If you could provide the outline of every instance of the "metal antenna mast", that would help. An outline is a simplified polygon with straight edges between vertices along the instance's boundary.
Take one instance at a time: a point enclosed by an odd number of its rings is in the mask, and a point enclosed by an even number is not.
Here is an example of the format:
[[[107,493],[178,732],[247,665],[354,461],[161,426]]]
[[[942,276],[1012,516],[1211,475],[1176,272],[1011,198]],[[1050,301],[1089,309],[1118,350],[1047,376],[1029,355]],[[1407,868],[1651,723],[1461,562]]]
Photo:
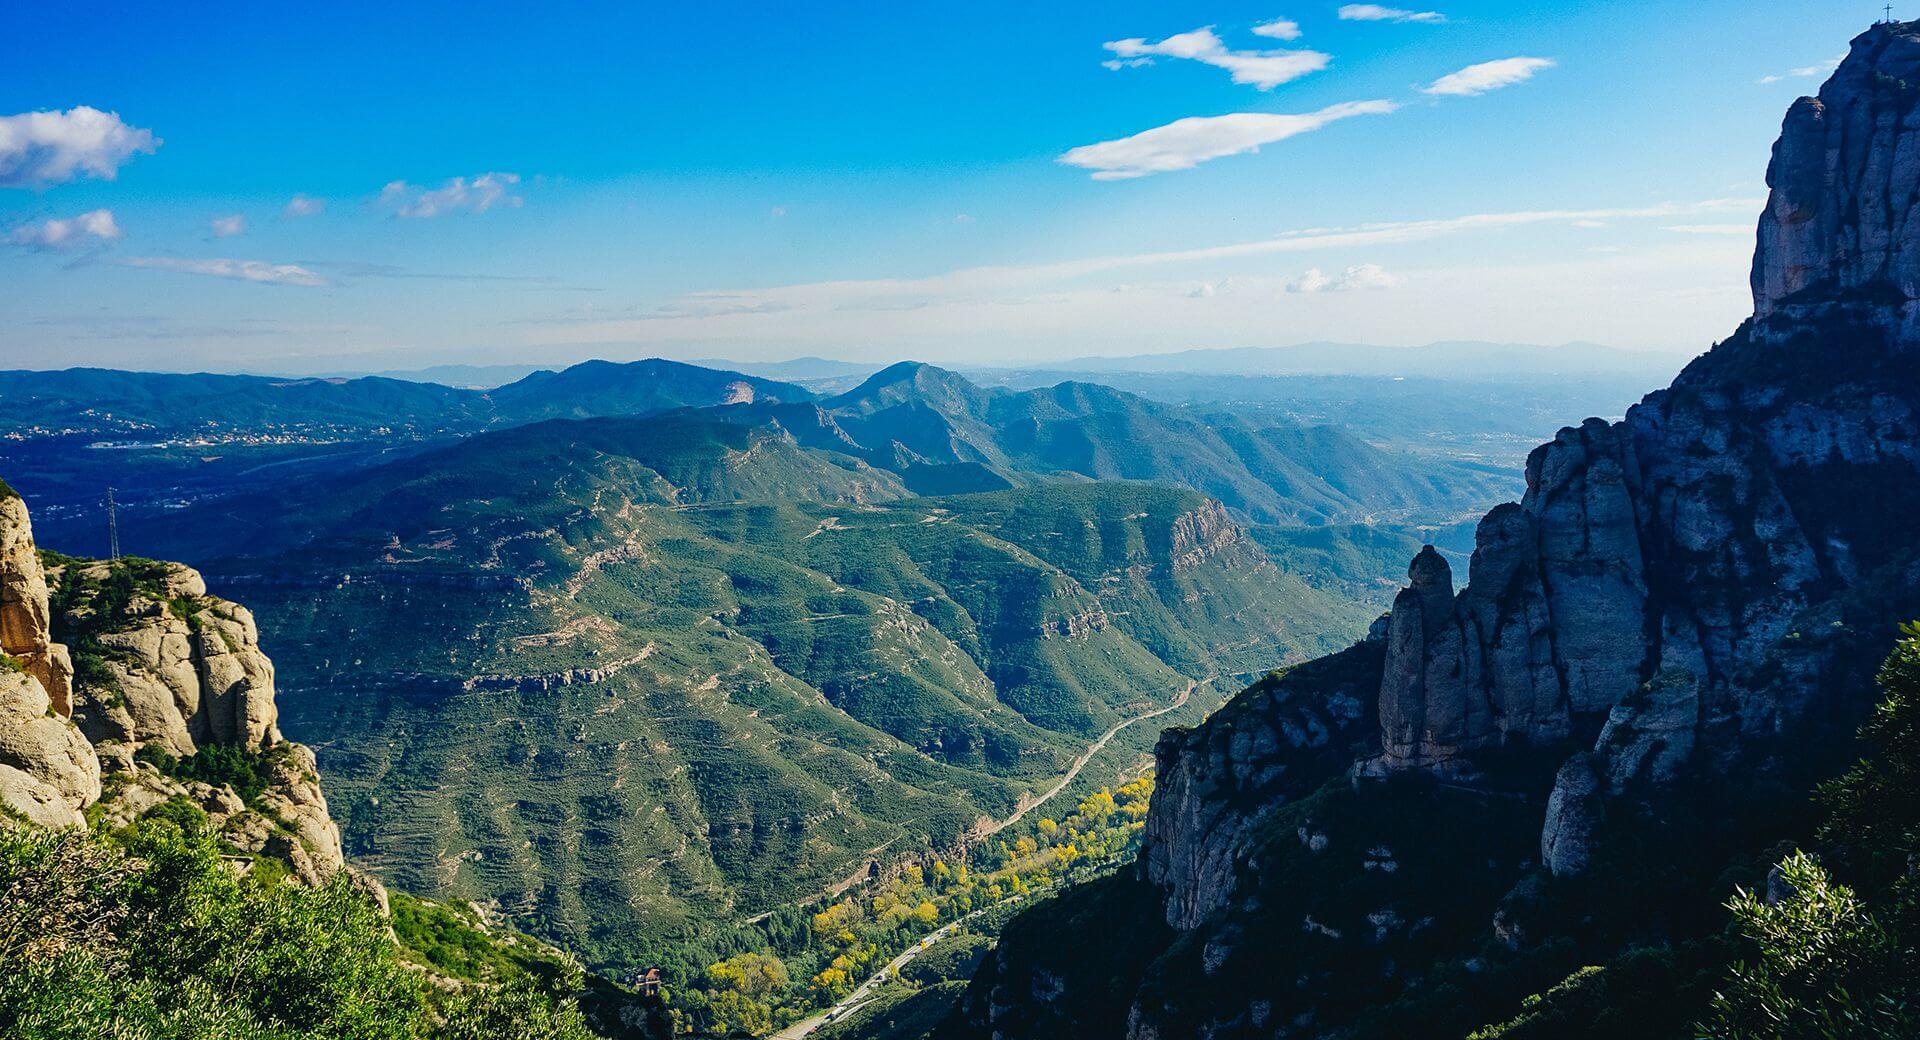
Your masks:
[[[107,491],[106,501],[108,516],[110,559],[116,561],[120,558],[120,548],[117,527],[117,506],[114,495],[115,488],[109,487]]]

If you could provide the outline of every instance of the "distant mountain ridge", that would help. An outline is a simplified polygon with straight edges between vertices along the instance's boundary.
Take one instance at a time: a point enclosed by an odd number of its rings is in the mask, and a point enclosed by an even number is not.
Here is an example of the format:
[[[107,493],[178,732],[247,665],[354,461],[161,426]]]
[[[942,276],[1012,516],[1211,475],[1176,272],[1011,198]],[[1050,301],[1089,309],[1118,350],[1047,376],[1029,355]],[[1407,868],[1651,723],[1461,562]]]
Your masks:
[[[774,405],[725,410],[730,420],[774,423],[807,446],[854,455],[877,468],[897,473],[919,494],[1003,488],[1036,477],[1152,481],[1193,487],[1258,523],[1300,523],[1446,516],[1509,493],[1512,478],[1492,468],[1445,460],[1418,460],[1380,450],[1338,429],[1182,409],[1098,384],[1074,382],[1020,392],[978,386],[957,373],[919,362],[901,362],[882,370],[843,394],[798,405]]]
[[[180,374],[80,368],[50,371],[0,370],[0,433],[43,435],[73,430],[132,435],[203,434],[225,430],[306,430],[363,433],[391,428],[419,432],[463,432],[548,418],[644,414],[673,408],[718,405],[744,399],[807,400],[813,394],[795,385],[660,359],[624,363],[590,361],[556,372],[541,370],[489,391],[374,376],[347,379],[291,378],[203,373]]]
[[[1161,354],[1114,357],[1087,357],[1035,366],[1086,372],[1170,372],[1261,375],[1338,375],[1492,379],[1515,381],[1542,375],[1627,375],[1668,378],[1686,363],[1687,356],[1662,352],[1629,351],[1590,343],[1571,343],[1553,346],[1451,340],[1411,348],[1336,342],[1310,342],[1290,346],[1197,349]]]

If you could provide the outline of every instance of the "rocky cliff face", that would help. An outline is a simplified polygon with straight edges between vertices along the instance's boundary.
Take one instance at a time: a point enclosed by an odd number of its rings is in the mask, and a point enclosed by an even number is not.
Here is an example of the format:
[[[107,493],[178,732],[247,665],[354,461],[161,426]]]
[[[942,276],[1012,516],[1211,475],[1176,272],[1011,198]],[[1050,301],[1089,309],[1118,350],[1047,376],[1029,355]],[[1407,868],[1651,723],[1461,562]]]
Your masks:
[[[1755,318],[1616,423],[1591,419],[1531,453],[1525,498],[1482,519],[1464,587],[1431,547],[1411,562],[1408,585],[1366,644],[1251,688],[1198,729],[1164,737],[1141,869],[1176,937],[1133,985],[1130,1037],[1351,1035],[1326,993],[1365,993],[1376,1008],[1416,987],[1450,942],[1472,973],[1476,945],[1523,946],[1522,909],[1543,886],[1588,872],[1620,820],[1662,816],[1676,802],[1706,803],[1793,775],[1796,762],[1838,752],[1866,707],[1865,674],[1892,643],[1893,623],[1920,610],[1920,564],[1911,524],[1920,500],[1920,22],[1868,31],[1818,96],[1794,104],[1775,151],[1753,269]],[[1417,868],[1320,831],[1329,803],[1357,799],[1385,818],[1415,802],[1439,812],[1463,796],[1481,804],[1461,817],[1489,835],[1515,824],[1538,854],[1475,848],[1477,872],[1432,868],[1447,884],[1407,887]],[[1028,1036],[1002,1027],[1028,951],[1007,950],[976,981],[960,1035]],[[1077,986],[1111,989],[1112,980],[1078,980],[1058,967],[1048,970],[1048,1004],[1070,1005]],[[1509,894],[1460,917],[1477,885]],[[1234,968],[1263,934],[1262,969]],[[1296,947],[1328,946],[1287,974]],[[1325,865],[1351,853],[1357,874],[1340,876]],[[1353,906],[1354,892],[1373,892],[1379,906]],[[1321,877],[1324,891],[1301,892],[1306,876]]]
[[[163,802],[181,798],[205,812],[211,825],[236,851],[281,859],[301,880],[314,884],[343,865],[339,834],[328,813],[311,750],[282,740],[276,724],[272,662],[261,652],[253,618],[243,607],[209,595],[199,573],[180,565],[138,560],[112,562],[63,559],[43,568],[23,501],[9,493],[0,500],[0,644],[11,666],[0,670],[0,801],[36,825],[80,826],[89,815],[124,826]],[[208,782],[181,764],[210,749],[219,749],[251,774],[250,780]]]
[[[1903,537],[1920,451],[1913,299],[1920,290],[1920,122],[1920,37],[1909,27],[1882,27],[1862,36],[1820,96],[1795,103],[1775,151],[1753,273],[1755,319],[1614,425],[1592,419],[1532,453],[1524,501],[1495,510],[1480,523],[1468,586],[1455,595],[1443,560],[1422,553],[1393,612],[1380,697],[1381,750],[1376,769],[1472,770],[1471,754],[1495,747],[1589,745],[1560,775],[1543,837],[1543,855],[1556,874],[1584,869],[1592,821],[1573,818],[1598,807],[1588,788],[1611,795],[1668,783],[1689,766],[1723,770],[1742,753],[1832,707],[1822,699],[1845,641],[1833,637],[1839,602],[1912,554]]]
[[[1809,308],[1858,301],[1877,313],[1875,321],[1913,339],[1915,298],[1920,298],[1920,235],[1915,234],[1913,189],[1920,178],[1920,156],[1913,153],[1912,136],[1920,127],[1920,96],[1911,87],[1920,81],[1920,41],[1904,26],[1881,27],[1856,39],[1847,58],[1816,97],[1802,97],[1789,109],[1769,172],[1770,199],[1761,220],[1752,278],[1757,317],[1766,322],[1782,314],[1795,321]]]
[[[34,545],[25,503],[0,483],[0,652],[6,655],[0,666],[0,804],[42,826],[78,825],[81,810],[99,798],[101,769],[90,746],[72,722],[72,670],[66,648],[50,640],[47,583]]]

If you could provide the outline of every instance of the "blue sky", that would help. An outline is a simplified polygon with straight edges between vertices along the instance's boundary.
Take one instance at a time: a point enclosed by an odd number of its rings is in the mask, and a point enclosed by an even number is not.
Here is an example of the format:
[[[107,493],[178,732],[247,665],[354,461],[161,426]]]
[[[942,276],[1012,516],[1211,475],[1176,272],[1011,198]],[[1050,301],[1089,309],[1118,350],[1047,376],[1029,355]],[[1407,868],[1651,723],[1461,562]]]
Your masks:
[[[1000,362],[1335,339],[1397,344],[1464,338],[1694,351],[1729,332],[1749,308],[1744,283],[1768,151],[1788,102],[1811,91],[1878,10],[1864,3],[1465,2],[1346,11],[1339,2],[1029,3],[915,4],[40,4],[10,12],[0,56],[0,364],[304,372],[655,356]]]

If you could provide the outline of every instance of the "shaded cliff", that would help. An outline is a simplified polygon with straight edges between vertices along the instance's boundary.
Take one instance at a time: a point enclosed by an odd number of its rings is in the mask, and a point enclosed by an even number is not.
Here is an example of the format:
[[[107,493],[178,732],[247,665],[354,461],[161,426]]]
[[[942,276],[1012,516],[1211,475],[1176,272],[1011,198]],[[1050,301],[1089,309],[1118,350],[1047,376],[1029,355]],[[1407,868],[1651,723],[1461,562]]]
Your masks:
[[[1459,1035],[1554,976],[1625,946],[1703,931],[1678,894],[1713,891],[1766,841],[1789,835],[1804,786],[1847,755],[1895,621],[1920,610],[1911,518],[1920,506],[1920,224],[1920,22],[1866,32],[1819,95],[1794,104],[1775,150],[1753,268],[1755,317],[1616,424],[1588,419],[1530,455],[1525,498],[1483,518],[1464,588],[1431,548],[1411,562],[1408,585],[1365,644],[1252,687],[1198,729],[1165,736],[1139,876],[1105,883],[1114,906],[1151,899],[1170,931],[1126,965],[1084,963],[1019,947],[1018,928],[975,981],[951,1034],[1017,1038],[1072,1027],[1078,1035],[1148,1037]],[[1125,1023],[1088,1030],[1087,1001],[1126,1001]]]

